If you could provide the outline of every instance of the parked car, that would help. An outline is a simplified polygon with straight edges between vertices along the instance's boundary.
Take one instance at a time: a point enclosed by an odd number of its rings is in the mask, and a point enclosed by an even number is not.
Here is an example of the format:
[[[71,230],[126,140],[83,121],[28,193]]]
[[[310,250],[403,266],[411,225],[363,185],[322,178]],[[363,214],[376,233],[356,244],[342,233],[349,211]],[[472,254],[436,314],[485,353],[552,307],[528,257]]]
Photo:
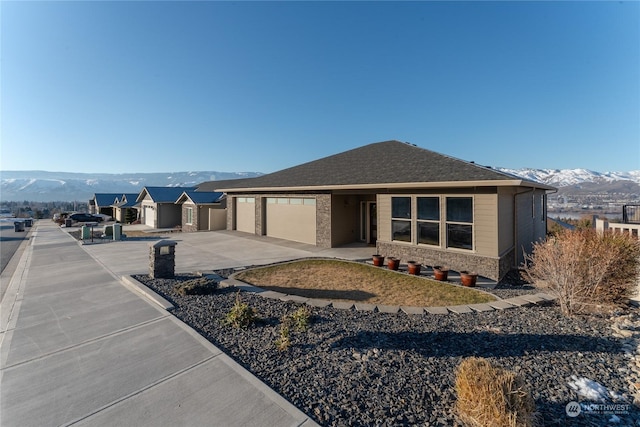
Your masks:
[[[75,222],[102,222],[103,218],[102,217],[84,213],[75,213],[67,217]]]

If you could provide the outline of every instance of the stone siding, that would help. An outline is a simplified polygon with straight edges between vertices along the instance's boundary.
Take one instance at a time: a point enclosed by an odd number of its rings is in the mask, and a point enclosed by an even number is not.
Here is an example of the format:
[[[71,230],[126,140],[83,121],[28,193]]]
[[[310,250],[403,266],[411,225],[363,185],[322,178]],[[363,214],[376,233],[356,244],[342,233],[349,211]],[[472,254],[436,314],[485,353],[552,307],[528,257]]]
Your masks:
[[[198,213],[197,206],[189,204],[190,205],[182,204],[182,232],[191,232],[198,231]],[[187,224],[187,208],[192,208],[192,224]]]
[[[414,260],[428,266],[437,266],[435,265],[447,266],[451,269],[457,271],[465,270],[470,271],[475,271],[481,276],[494,280],[499,280],[507,274],[512,267],[513,256],[513,252],[510,252],[504,256],[499,258],[491,258],[479,256],[471,253],[453,252],[431,249],[426,247],[391,243],[378,241],[377,244],[377,253],[389,257],[396,257],[401,259],[401,262],[405,263],[409,260]]]
[[[316,246],[324,248],[332,248],[331,233],[331,194],[315,194],[316,202]]]

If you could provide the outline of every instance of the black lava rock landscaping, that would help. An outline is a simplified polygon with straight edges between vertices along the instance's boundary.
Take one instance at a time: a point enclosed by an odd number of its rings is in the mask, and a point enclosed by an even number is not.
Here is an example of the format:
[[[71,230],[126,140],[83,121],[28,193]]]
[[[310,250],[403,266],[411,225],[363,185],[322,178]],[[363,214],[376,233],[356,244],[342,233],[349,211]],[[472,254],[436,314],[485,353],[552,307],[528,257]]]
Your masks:
[[[177,276],[173,279],[151,279],[144,274],[133,277],[172,302],[176,307],[173,314],[189,325],[320,424],[327,426],[361,426],[460,425],[455,414],[455,368],[467,356],[485,357],[522,374],[536,402],[540,425],[600,426],[609,424],[612,415],[582,414],[574,418],[566,416],[565,407],[570,401],[586,401],[567,385],[573,376],[593,379],[621,397],[615,403],[630,404],[632,400],[623,368],[628,366],[629,360],[622,350],[620,339],[613,336],[609,318],[594,316],[565,318],[555,306],[521,308],[469,314],[425,315],[390,314],[328,308],[312,308],[312,324],[307,332],[291,332],[291,347],[281,351],[276,348],[281,317],[298,309],[298,304],[264,298],[252,293],[241,292],[241,299],[257,311],[260,321],[244,331],[223,325],[223,320],[235,302],[237,291],[233,288],[221,289],[210,295],[179,295],[173,290],[174,284],[195,277],[190,275]],[[631,404],[629,414],[619,414],[613,425],[640,425],[640,410]],[[516,288],[505,292],[510,296],[518,292]]]

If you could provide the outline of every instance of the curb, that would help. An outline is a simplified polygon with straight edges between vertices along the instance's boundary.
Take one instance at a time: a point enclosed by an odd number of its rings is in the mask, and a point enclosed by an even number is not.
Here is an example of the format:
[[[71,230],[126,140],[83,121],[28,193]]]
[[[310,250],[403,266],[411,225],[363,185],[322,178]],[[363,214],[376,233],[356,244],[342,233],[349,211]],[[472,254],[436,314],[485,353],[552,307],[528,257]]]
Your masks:
[[[170,311],[176,307],[172,303],[167,300],[153,291],[149,288],[137,280],[130,276],[122,276],[121,281],[125,287],[134,292],[142,296],[151,302],[159,306],[165,310]]]

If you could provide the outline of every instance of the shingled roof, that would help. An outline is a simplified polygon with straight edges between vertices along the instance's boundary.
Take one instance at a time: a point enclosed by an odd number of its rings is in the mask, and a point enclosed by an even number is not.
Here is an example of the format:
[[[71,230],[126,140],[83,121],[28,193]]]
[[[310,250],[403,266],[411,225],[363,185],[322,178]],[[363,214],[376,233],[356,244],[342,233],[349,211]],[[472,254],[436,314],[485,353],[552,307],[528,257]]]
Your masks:
[[[435,184],[473,182],[489,182],[493,185],[523,185],[547,189],[553,187],[530,181],[486,167],[458,159],[396,140],[371,144],[269,174],[249,179],[217,183],[215,190],[266,189],[312,187],[382,186],[388,184]]]

